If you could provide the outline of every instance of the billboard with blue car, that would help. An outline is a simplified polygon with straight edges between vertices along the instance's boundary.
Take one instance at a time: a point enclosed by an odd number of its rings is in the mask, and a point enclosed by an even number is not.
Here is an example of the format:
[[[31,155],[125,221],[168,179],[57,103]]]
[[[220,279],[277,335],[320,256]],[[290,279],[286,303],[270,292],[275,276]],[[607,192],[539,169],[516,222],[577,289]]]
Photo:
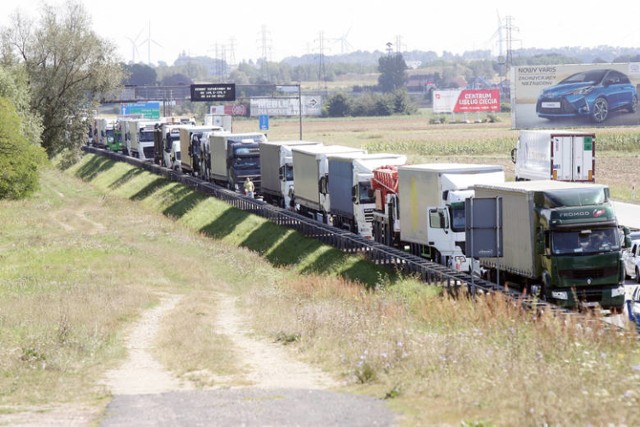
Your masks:
[[[624,64],[596,64],[521,66],[512,68],[511,83],[512,123],[515,129],[629,126],[640,126],[640,114],[638,110],[638,91],[640,87],[640,63],[628,63]]]

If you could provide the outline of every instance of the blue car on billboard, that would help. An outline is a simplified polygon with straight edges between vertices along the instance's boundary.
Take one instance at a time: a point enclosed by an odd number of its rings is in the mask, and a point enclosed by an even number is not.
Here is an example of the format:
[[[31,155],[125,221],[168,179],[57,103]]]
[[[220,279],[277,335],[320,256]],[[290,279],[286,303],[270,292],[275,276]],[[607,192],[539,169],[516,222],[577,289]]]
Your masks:
[[[638,97],[636,88],[624,73],[611,69],[594,69],[574,74],[564,79],[558,83],[543,90],[536,103],[536,112],[538,116],[549,120],[564,118],[588,118],[595,123],[603,123],[609,116],[610,112],[623,109],[631,113],[636,113],[638,104]]]

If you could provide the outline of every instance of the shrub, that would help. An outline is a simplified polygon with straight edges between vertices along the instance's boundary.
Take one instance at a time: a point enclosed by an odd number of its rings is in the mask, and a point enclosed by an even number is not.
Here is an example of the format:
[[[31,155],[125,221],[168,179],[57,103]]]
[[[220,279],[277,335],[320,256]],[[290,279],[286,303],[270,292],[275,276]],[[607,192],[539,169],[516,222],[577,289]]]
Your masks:
[[[39,176],[38,169],[46,162],[46,155],[41,147],[29,142],[21,132],[21,121],[12,102],[5,98],[0,97],[0,199],[18,199],[26,197],[39,189]]]

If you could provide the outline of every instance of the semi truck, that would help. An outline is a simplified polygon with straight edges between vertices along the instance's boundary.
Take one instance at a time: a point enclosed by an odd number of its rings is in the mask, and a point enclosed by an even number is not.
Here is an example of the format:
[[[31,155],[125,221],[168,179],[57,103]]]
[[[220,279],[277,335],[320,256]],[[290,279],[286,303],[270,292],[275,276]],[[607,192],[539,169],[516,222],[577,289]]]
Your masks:
[[[154,143],[155,147],[154,152],[155,155],[154,162],[164,167],[175,170],[180,170],[181,163],[180,136],[179,128],[183,127],[196,125],[195,119],[187,117],[168,117],[165,122],[161,124],[154,136]]]
[[[330,195],[330,206],[333,225],[356,233],[368,239],[372,239],[372,229],[373,211],[375,207],[375,199],[371,184],[374,169],[383,166],[390,166],[404,165],[407,160],[406,155],[380,153],[372,154],[354,154],[328,155],[328,191]]]
[[[261,143],[267,140],[266,135],[258,132],[246,133],[213,132],[208,138],[202,149],[203,163],[203,177],[216,183],[236,191],[240,190],[246,178],[250,178],[254,183],[256,193],[260,193],[261,177],[259,149]]]
[[[208,144],[209,136],[215,132],[219,132],[223,129],[218,126],[198,125],[182,125],[178,128],[180,144],[180,168],[182,172],[205,178],[204,177],[205,165],[205,160],[203,154],[203,146]]]
[[[111,118],[103,117],[97,117],[94,122],[95,124],[94,145],[101,148],[108,148],[114,144],[115,140],[115,130],[116,120]]]
[[[473,185],[480,183],[497,183],[504,182],[505,176],[503,167],[498,165],[448,163],[432,163],[391,167],[381,167],[373,171],[372,186],[376,201],[376,207],[373,212],[373,236],[376,241],[403,249],[460,271],[471,272],[472,260],[465,257],[465,199],[474,196]]]
[[[629,244],[628,230],[623,231],[627,236],[622,240],[614,211],[609,198],[609,189],[604,185],[543,180],[474,185],[476,198],[502,198],[502,208],[503,258],[480,258],[480,265],[485,269],[488,279],[494,282],[498,280],[510,287],[543,298],[560,306],[570,308],[597,307],[621,311],[624,303],[624,270],[621,247]]]
[[[260,143],[259,151],[261,170],[261,192],[266,202],[284,208],[291,206],[291,195],[294,182],[292,147],[297,146],[323,145],[319,142],[294,140],[292,141],[264,141]]]
[[[161,120],[135,119],[126,121],[127,127],[127,132],[125,138],[125,146],[126,154],[130,156],[145,160],[153,161],[155,156],[154,152],[155,148],[154,135],[157,127],[162,125],[163,121]]]
[[[520,130],[517,146],[511,152],[512,160],[515,164],[515,181],[528,180],[554,180],[576,182],[595,182],[595,146],[596,138],[594,133],[565,130]]]
[[[300,213],[324,223],[330,223],[330,198],[327,185],[328,165],[328,156],[334,154],[345,154],[349,153],[366,154],[366,150],[340,145],[315,145],[310,146],[292,146],[294,189],[295,204],[299,205]]]

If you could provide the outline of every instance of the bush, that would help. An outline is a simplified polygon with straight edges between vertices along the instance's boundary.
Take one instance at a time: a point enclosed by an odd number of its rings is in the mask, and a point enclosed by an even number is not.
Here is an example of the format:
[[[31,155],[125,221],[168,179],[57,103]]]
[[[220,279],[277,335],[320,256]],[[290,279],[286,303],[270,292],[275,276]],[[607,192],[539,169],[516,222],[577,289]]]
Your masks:
[[[27,197],[39,189],[39,176],[38,169],[46,162],[46,156],[44,151],[41,147],[29,142],[21,132],[21,121],[12,102],[6,98],[0,97],[0,199],[18,199]]]

